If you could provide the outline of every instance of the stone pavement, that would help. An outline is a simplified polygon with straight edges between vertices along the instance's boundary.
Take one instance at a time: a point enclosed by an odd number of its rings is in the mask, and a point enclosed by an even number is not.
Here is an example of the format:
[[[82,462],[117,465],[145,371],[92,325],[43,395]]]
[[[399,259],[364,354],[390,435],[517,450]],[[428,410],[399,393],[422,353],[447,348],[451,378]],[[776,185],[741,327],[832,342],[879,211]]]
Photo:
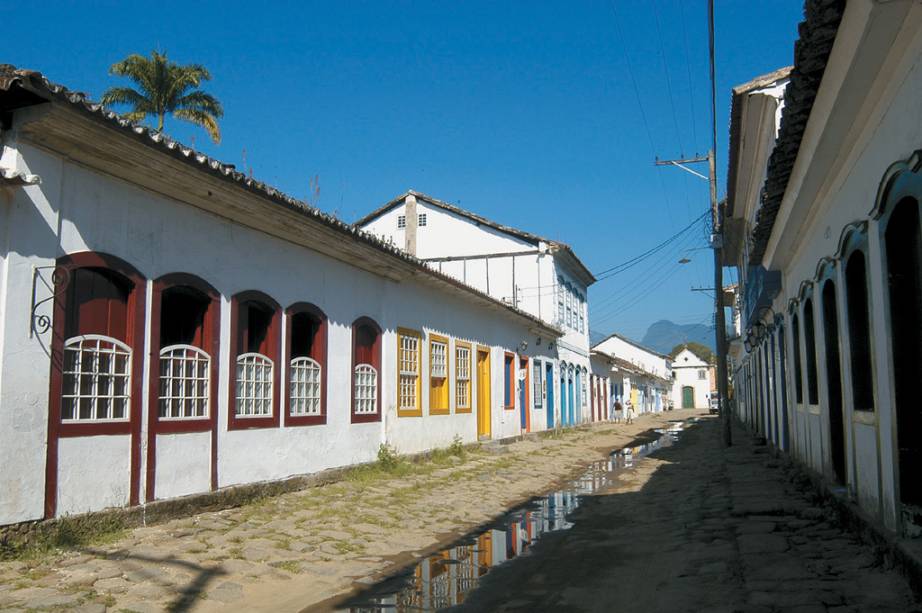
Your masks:
[[[355,581],[368,580],[392,566],[413,560],[412,552],[430,548],[504,512],[508,507],[548,489],[592,461],[607,457],[607,451],[625,444],[642,431],[697,414],[692,411],[677,411],[640,417],[634,425],[603,424],[467,453],[462,457],[443,452],[436,460],[406,466],[395,474],[358,470],[339,483],[276,496],[237,508],[207,513],[129,531],[108,543],[40,555],[35,558],[0,562],[0,612],[32,610],[127,611],[198,610],[296,611],[352,589]]]
[[[894,570],[884,569],[871,549],[834,524],[826,508],[814,506],[808,492],[800,489],[779,462],[770,458],[764,447],[754,447],[745,432],[736,430],[733,449],[721,450],[717,419],[705,419],[688,429],[676,445],[661,449],[626,473],[620,484],[592,496],[571,516],[575,528],[547,535],[533,547],[532,554],[493,570],[461,608],[474,611],[744,612],[748,613],[901,612],[918,610],[906,580]]]

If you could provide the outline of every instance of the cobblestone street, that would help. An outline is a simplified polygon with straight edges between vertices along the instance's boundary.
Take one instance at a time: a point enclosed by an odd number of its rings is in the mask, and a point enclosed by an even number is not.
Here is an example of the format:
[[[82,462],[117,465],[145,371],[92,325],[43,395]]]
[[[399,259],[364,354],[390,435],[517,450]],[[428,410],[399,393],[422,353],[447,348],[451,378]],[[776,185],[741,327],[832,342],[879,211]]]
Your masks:
[[[805,613],[868,611],[887,612],[917,611],[907,582],[896,571],[883,568],[873,550],[834,524],[824,506],[815,506],[789,473],[766,453],[766,447],[754,447],[746,434],[736,429],[733,449],[724,452],[719,446],[718,421],[706,418],[688,429],[677,444],[660,450],[642,461],[614,488],[588,497],[571,518],[575,525],[570,531],[551,533],[535,545],[531,554],[491,572],[465,603],[466,610],[579,611],[735,611],[751,613],[786,611]]]
[[[445,452],[422,464],[402,463],[392,474],[375,466],[350,472],[341,482],[269,498],[226,511],[204,513],[115,535],[103,542],[61,552],[44,552],[32,558],[0,562],[0,612],[34,609],[151,612],[165,609],[207,611],[230,607],[236,610],[295,611],[350,590],[354,585],[415,559],[413,553],[430,548],[504,512],[509,506],[546,490],[592,461],[606,457],[607,451],[630,442],[638,433],[698,414],[694,410],[642,415],[634,425],[607,424],[468,451],[461,456]]]

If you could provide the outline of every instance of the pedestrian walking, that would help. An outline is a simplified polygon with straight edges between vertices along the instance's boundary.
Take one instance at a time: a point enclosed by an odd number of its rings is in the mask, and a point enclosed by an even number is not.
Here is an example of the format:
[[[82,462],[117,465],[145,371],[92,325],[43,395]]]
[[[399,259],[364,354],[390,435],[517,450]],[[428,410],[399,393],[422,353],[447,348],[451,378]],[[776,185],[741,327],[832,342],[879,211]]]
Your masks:
[[[621,423],[623,416],[623,406],[620,400],[616,399],[614,403],[614,419],[615,423]]]
[[[626,424],[632,424],[635,416],[635,411],[633,405],[629,399],[626,406]]]

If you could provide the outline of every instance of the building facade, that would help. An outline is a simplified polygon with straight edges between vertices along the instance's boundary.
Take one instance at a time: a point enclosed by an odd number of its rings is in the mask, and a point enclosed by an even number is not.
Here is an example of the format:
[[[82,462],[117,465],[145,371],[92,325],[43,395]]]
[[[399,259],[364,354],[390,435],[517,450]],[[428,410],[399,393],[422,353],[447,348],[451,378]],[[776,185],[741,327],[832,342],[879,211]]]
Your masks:
[[[546,426],[582,424],[592,418],[587,289],[596,279],[568,245],[501,224],[439,199],[412,190],[399,196],[357,221],[356,225],[425,262],[431,268],[471,286],[507,304],[524,311],[565,332],[552,343],[557,362],[543,364],[544,399],[556,416],[552,424],[550,411]],[[535,368],[531,380],[537,384],[539,374]],[[544,346],[552,340],[544,338]]]
[[[759,100],[764,93],[734,94],[725,244],[731,247],[727,264],[737,266],[744,281],[740,298],[743,347],[733,365],[734,405],[738,415],[757,432],[839,488],[886,530],[917,535],[922,525],[922,488],[917,477],[922,466],[922,440],[914,390],[922,375],[922,302],[922,229],[920,223],[922,150],[922,7],[918,3],[840,2],[809,0],[783,99]],[[780,122],[750,109],[772,104],[781,109]],[[746,133],[761,135],[747,141]]]
[[[612,401],[630,402],[638,413],[658,412],[668,409],[672,386],[672,378],[671,361],[668,356],[660,354],[618,334],[613,334],[593,346],[593,352],[606,356],[612,360]]]
[[[705,361],[686,347],[673,358],[672,366],[673,382],[671,393],[671,400],[674,407],[686,409],[693,408],[701,409],[709,408],[711,393],[714,386],[713,368]]]
[[[33,72],[0,65],[0,463],[0,525],[136,505],[374,460],[382,443],[408,453],[487,438],[504,438],[547,426],[545,390],[535,376],[558,362],[554,346],[565,334],[546,321],[436,270],[409,254],[159,134],[133,124]]]

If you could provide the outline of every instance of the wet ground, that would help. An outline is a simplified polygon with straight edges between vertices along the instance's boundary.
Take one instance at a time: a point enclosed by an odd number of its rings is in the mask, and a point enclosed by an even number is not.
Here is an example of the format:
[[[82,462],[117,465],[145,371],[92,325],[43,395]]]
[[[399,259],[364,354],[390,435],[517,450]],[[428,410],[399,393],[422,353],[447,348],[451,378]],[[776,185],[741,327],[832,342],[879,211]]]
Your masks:
[[[462,592],[453,582],[432,577],[438,565],[429,564],[428,575],[418,571],[414,593],[401,592],[395,610],[424,610],[452,604],[462,611],[735,612],[749,613],[900,612],[919,611],[906,581],[897,572],[883,567],[874,551],[835,524],[825,508],[814,506],[807,492],[798,488],[764,447],[756,447],[738,430],[732,450],[721,450],[717,420],[704,419],[684,430],[677,444],[662,447],[627,470],[619,470],[619,481],[583,497],[567,517],[568,530],[549,531],[512,562],[493,566],[471,589]],[[485,555],[488,548],[478,545],[479,555]]]
[[[677,443],[685,424],[678,420],[665,427],[645,432],[626,445],[611,451],[607,458],[592,462],[580,476],[510,511],[489,524],[459,539],[452,545],[427,556],[411,567],[402,569],[349,597],[318,605],[317,610],[330,608],[355,612],[376,611],[437,611],[461,604],[480,584],[482,578],[500,566],[530,553],[534,545],[547,534],[568,530],[575,525],[567,519],[580,505],[585,496],[613,487],[626,471],[632,471],[640,460],[657,450]]]

